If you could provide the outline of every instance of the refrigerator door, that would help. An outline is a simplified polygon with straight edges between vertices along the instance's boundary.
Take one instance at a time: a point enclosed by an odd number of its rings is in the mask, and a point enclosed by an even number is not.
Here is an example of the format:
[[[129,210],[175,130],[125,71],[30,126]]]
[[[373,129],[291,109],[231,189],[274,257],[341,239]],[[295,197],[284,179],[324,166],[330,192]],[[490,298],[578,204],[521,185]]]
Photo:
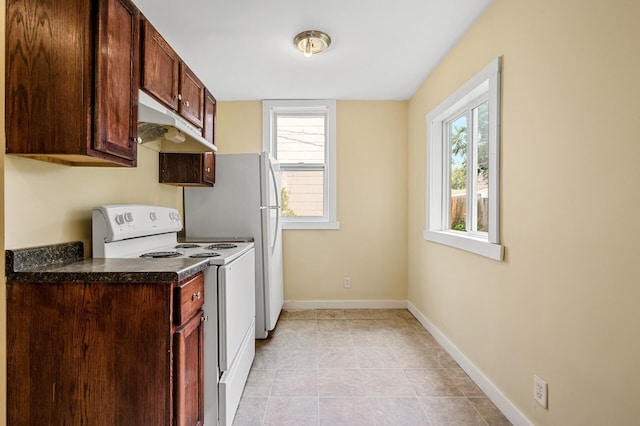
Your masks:
[[[263,233],[262,248],[265,282],[265,298],[264,302],[265,320],[265,333],[274,329],[283,306],[283,270],[282,247],[282,226],[280,216],[281,203],[279,163],[269,155],[262,153],[262,160],[263,177],[262,194],[263,205],[261,205]]]

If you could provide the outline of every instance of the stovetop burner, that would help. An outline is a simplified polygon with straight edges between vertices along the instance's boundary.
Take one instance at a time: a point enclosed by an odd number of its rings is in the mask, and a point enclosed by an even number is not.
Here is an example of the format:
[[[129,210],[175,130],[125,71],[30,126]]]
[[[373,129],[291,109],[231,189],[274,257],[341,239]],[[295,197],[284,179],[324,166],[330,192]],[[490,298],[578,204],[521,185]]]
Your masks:
[[[202,252],[200,253],[195,253],[189,256],[189,257],[194,258],[202,258],[217,257],[221,255],[219,253],[211,252]]]
[[[201,246],[199,244],[191,243],[181,243],[183,244],[178,244],[174,247],[177,249],[182,249],[197,248]]]
[[[236,248],[237,246],[236,244],[224,243],[216,243],[218,244],[213,244],[206,247],[207,250],[228,249]]]
[[[180,256],[182,254],[176,251],[160,251],[158,252],[150,252],[140,255],[141,258],[170,258]]]

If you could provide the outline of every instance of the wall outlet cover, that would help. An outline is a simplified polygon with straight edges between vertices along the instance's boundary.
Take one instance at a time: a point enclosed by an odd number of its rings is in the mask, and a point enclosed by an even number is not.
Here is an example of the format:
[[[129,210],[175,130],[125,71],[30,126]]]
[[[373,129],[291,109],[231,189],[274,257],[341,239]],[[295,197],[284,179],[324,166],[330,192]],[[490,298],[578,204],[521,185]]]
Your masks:
[[[534,375],[534,398],[540,405],[546,409],[548,403],[548,399],[547,395],[548,387],[547,383],[536,375]]]

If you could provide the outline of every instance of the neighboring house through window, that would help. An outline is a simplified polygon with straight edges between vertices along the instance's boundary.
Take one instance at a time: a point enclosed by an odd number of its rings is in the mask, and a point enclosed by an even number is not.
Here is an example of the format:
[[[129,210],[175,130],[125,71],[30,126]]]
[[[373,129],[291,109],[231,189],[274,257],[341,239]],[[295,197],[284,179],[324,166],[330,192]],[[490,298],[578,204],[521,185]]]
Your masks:
[[[336,218],[336,105],[335,101],[316,100],[291,101],[287,100],[265,101],[263,103],[263,149],[271,154],[280,164],[283,229],[339,229],[339,224]]]
[[[427,139],[428,149],[427,172],[427,217],[424,239],[462,249],[501,261],[504,252],[499,240],[499,128],[500,106],[500,58],[497,58],[446,99],[427,115]]]

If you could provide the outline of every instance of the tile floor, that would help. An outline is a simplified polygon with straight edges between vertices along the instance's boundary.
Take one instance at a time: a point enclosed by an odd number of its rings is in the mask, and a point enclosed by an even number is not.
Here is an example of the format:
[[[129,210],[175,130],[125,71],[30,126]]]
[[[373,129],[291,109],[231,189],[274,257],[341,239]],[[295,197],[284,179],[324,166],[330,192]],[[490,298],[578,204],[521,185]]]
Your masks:
[[[256,356],[234,422],[234,426],[257,425],[325,425],[329,426],[348,425],[483,425],[511,425],[508,421],[459,366],[407,310],[359,310],[319,310],[283,311],[277,326],[269,340],[256,341]]]

